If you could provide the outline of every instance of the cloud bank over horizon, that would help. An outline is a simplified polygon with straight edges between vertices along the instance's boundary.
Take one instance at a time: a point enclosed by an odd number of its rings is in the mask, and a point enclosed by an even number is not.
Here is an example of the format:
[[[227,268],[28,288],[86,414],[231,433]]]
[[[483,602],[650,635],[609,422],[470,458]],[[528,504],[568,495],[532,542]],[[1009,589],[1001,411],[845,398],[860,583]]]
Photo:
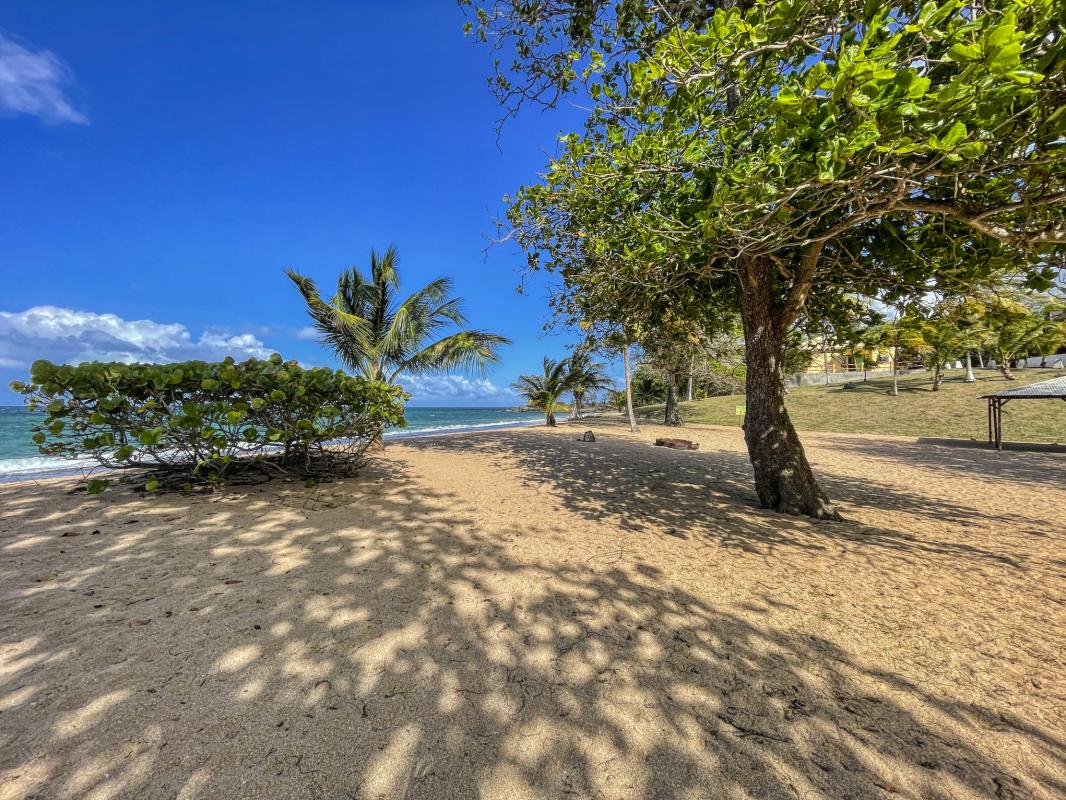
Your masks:
[[[231,355],[238,360],[267,357],[280,349],[268,345],[253,333],[233,333],[223,328],[210,327],[195,335],[182,323],[163,323],[147,319],[129,320],[112,313],[102,313],[41,304],[19,312],[0,311],[0,369],[27,370],[34,360],[47,359],[59,363],[79,363],[89,361],[149,362],[154,363],[193,360],[217,361]],[[508,388],[498,386],[489,379],[456,374],[436,375],[403,375],[400,381],[417,405],[509,405],[517,400]],[[277,330],[273,333],[299,340],[306,340],[305,330]],[[305,367],[329,366],[326,352],[322,351],[322,359],[300,360]]]
[[[45,49],[35,50],[0,30],[0,114],[25,115],[37,117],[47,124],[89,124],[89,118],[74,107],[66,95],[66,89],[74,84],[73,73],[64,61],[52,51]]]
[[[463,401],[481,405],[487,401],[497,401],[504,405],[515,402],[516,397],[509,389],[500,387],[485,378],[473,378],[460,374],[443,374],[441,375],[401,375],[399,381],[411,395],[416,404],[432,400]]]
[[[85,311],[48,305],[33,307],[21,312],[0,311],[0,366],[11,368],[26,367],[36,359],[45,358],[56,362],[75,363],[86,361],[156,362],[194,360],[219,360],[230,354],[235,358],[266,358],[272,351],[260,339],[248,333],[234,335],[223,329],[207,328],[197,338],[181,323],[160,323],[150,320],[126,320],[114,314]]]

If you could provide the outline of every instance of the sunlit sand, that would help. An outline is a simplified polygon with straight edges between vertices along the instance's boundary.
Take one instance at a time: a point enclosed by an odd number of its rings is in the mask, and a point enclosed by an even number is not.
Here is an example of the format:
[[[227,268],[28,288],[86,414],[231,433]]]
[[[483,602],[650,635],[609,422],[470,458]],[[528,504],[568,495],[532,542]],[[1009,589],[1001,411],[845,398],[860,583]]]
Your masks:
[[[175,494],[147,499],[123,488],[96,498],[70,493],[71,480],[0,487],[0,798],[804,798],[1055,798],[1066,788],[1066,455],[929,446],[912,440],[829,434],[803,435],[816,472],[849,521],[823,524],[757,509],[740,431],[689,426],[680,435],[700,441],[697,453],[651,447],[657,425],[634,437],[612,419],[575,426],[459,435],[397,442],[357,479],[311,488],[283,482],[186,498]],[[576,441],[586,427],[597,431],[596,443]]]

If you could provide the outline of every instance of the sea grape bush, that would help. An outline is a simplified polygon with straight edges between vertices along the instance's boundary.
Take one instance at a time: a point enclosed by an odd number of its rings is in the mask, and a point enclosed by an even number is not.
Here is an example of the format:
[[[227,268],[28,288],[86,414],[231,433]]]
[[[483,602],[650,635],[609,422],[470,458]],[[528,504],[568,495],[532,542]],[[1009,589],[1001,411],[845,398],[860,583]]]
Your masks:
[[[324,368],[306,369],[275,354],[266,360],[208,362],[194,361],[167,364],[83,363],[74,367],[41,360],[32,364],[30,382],[12,382],[12,388],[27,397],[29,409],[45,412],[42,421],[33,427],[33,439],[43,455],[92,460],[107,469],[140,468],[152,471],[146,486],[154,489],[162,479],[182,484],[226,482],[238,475],[274,472],[307,476],[349,472],[358,465],[366,448],[388,426],[404,425],[402,388]],[[92,488],[102,491],[103,482],[95,481]]]

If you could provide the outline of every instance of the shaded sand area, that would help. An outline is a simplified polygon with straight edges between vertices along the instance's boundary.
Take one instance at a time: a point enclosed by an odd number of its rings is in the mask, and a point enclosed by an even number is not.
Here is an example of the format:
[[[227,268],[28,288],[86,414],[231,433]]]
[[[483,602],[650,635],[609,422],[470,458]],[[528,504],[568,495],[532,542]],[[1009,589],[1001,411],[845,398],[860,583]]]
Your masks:
[[[933,447],[907,440],[827,434],[804,435],[815,468],[850,522],[816,523],[757,510],[739,430],[688,427],[683,432],[703,445],[694,454],[651,447],[656,425],[633,437],[610,420],[557,430],[529,429],[405,441],[357,479],[314,489],[283,483],[198,497],[141,498],[127,489],[98,498],[66,494],[70,482],[0,487],[0,799],[17,798],[842,798],[1066,798],[1066,455]],[[598,432],[596,444],[574,440],[586,426]]]

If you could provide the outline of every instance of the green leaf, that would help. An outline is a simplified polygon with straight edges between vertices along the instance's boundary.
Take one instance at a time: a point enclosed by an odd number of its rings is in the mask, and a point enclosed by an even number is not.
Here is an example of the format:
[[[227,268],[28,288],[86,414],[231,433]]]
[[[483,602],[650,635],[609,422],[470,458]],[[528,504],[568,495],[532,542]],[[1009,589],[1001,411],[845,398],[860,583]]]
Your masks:
[[[976,60],[981,57],[981,50],[975,45],[969,44],[957,43],[948,50],[947,57],[957,62],[964,63]]]
[[[1011,43],[995,51],[989,62],[989,69],[994,74],[1004,76],[1015,70],[1020,65],[1021,45],[1018,43]]]
[[[801,105],[804,100],[792,89],[787,87],[783,87],[777,92],[776,101],[779,106],[790,107]]]
[[[1015,69],[1007,72],[1007,77],[1016,82],[1021,84],[1040,83],[1044,78],[1044,74],[1027,69]]]
[[[98,495],[104,492],[109,485],[110,481],[106,479],[93,479],[89,481],[87,488],[87,492],[92,495]]]
[[[957,120],[941,138],[940,142],[945,149],[952,149],[967,136],[967,129],[965,124]]]

